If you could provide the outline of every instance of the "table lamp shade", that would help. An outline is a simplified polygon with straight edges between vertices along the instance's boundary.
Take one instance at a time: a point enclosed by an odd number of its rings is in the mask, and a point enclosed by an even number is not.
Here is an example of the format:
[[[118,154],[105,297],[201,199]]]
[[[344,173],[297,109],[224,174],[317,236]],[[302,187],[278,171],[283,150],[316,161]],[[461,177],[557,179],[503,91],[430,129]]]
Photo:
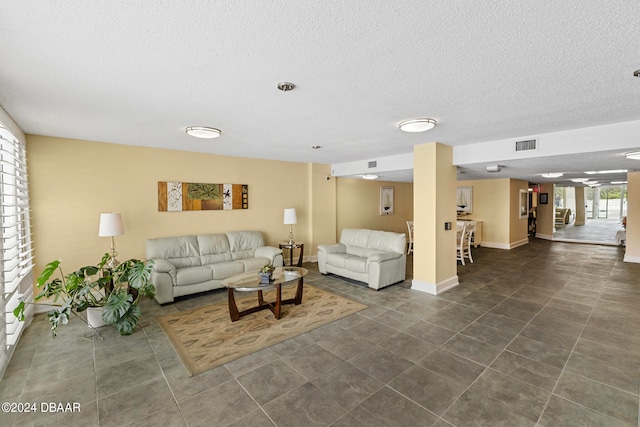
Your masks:
[[[296,212],[295,208],[285,208],[284,211],[284,224],[289,225],[293,224],[297,224],[297,219]]]
[[[100,217],[99,232],[99,236],[108,237],[123,235],[124,233],[124,228],[121,213],[101,213]]]

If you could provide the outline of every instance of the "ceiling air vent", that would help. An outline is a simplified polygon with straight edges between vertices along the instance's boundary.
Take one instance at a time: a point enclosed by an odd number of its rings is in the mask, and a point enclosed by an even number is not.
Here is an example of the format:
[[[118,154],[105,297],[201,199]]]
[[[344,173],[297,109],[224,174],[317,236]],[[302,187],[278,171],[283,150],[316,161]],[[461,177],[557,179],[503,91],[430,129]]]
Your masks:
[[[373,168],[377,167],[377,161],[369,161],[368,164],[368,168]]]
[[[532,150],[537,150],[537,139],[531,139],[527,140],[515,141],[515,152]]]

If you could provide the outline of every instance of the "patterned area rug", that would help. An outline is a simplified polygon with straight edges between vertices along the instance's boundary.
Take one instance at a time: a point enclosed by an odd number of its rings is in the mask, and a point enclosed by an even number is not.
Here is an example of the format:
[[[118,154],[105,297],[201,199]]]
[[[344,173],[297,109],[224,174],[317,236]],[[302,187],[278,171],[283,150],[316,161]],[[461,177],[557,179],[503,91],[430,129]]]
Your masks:
[[[183,362],[190,376],[196,375],[316,328],[362,310],[368,306],[305,284],[302,305],[289,304],[282,306],[281,320],[277,320],[271,311],[267,309],[243,317],[232,323],[229,317],[228,304],[224,302],[174,314],[158,317],[157,320]],[[236,301],[240,311],[257,305],[257,293],[249,292],[247,297],[237,298],[240,294],[236,292]],[[282,300],[292,298],[295,293],[295,285],[282,288]],[[275,291],[264,292],[266,302],[275,300]]]

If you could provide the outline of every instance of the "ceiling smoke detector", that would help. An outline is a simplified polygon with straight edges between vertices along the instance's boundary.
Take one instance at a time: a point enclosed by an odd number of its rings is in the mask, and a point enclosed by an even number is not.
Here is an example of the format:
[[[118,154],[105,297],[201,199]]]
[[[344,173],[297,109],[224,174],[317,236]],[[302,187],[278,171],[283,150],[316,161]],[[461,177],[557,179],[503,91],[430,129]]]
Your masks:
[[[277,84],[277,88],[282,91],[284,92],[293,90],[295,87],[296,86],[292,83],[288,82],[282,82]]]

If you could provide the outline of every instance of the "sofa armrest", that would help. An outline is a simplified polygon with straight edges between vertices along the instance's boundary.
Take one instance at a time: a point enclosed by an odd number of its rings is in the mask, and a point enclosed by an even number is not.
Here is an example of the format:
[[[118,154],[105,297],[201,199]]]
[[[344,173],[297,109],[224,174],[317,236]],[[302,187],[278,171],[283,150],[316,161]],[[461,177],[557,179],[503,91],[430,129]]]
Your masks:
[[[282,254],[283,250],[275,247],[267,246],[262,246],[255,249],[254,255],[255,257],[266,258],[270,260],[271,264],[275,265],[275,260],[277,256]]]
[[[318,248],[317,261],[318,259],[318,267],[321,274],[327,274],[327,255],[335,253],[346,253],[346,246],[341,243],[333,244],[319,245]]]
[[[154,272],[163,273],[168,273],[172,275],[173,276],[175,276],[176,269],[174,265],[168,261],[164,259],[153,259],[153,270]]]
[[[339,244],[324,245],[320,245],[318,246],[318,250],[326,254],[337,253],[346,253],[346,246],[341,243],[337,243]]]
[[[156,287],[155,298],[158,303],[163,304],[173,302],[174,298],[173,293],[173,288],[177,282],[177,272],[175,266],[167,260],[157,258],[152,260],[153,264],[150,281]]]

